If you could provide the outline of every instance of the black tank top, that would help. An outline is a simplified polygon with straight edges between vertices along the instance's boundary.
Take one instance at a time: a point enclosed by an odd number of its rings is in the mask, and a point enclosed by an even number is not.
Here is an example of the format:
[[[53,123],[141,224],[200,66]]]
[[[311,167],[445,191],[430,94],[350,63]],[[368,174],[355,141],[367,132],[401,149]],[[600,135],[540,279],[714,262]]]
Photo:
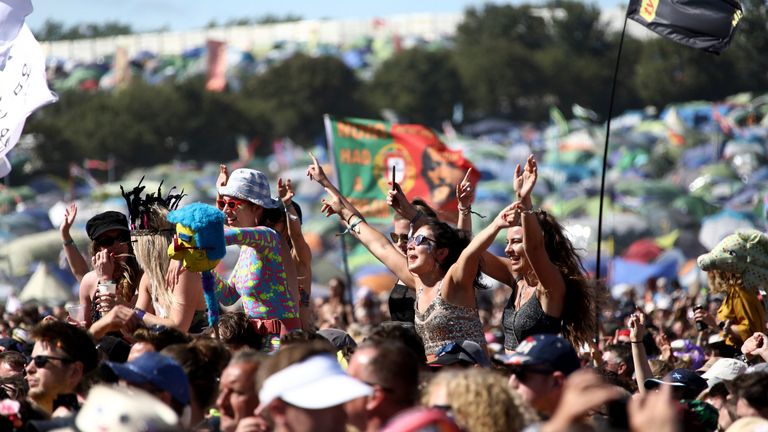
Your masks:
[[[397,283],[392,288],[388,302],[391,319],[392,321],[396,321],[414,323],[415,315],[415,309],[416,295],[415,291],[402,284]]]
[[[516,289],[510,297],[505,307],[503,315],[503,323],[505,340],[504,344],[504,348],[508,350],[514,350],[520,342],[530,336],[538,334],[557,334],[561,332],[562,328],[562,322],[560,318],[550,316],[545,313],[542,308],[538,297],[534,295],[517,310],[515,308]]]

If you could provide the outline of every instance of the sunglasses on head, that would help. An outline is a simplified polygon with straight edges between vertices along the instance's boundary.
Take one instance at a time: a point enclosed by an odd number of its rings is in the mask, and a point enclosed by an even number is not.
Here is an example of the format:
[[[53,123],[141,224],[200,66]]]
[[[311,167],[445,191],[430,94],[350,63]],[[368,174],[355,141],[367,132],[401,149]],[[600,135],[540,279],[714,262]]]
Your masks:
[[[408,234],[398,234],[394,232],[390,232],[389,235],[393,243],[397,244],[398,243],[403,242],[407,242],[408,240]]]
[[[221,210],[225,210],[223,209],[227,208],[231,210],[234,210],[246,203],[247,202],[242,200],[236,199],[228,199],[216,199],[217,207]]]
[[[428,242],[436,243],[436,240],[429,238],[422,234],[418,234],[418,235],[411,237],[408,238],[408,245],[415,244],[415,246],[419,246],[423,245]]]
[[[47,365],[49,361],[54,360],[58,360],[65,364],[74,362],[74,360],[65,357],[61,357],[42,355],[37,355],[32,357],[32,361],[37,368],[43,368]]]
[[[126,243],[130,241],[130,233],[121,233],[121,234],[114,236],[100,237],[95,240],[94,241],[96,245],[103,248],[107,248],[113,246],[116,242],[121,243]]]

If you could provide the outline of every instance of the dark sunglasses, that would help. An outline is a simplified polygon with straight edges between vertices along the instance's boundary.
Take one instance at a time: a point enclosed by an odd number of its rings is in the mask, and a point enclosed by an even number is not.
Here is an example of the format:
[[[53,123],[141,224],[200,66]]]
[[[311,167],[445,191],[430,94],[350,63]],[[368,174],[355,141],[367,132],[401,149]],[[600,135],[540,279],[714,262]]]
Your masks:
[[[227,208],[231,210],[234,210],[246,203],[245,201],[236,199],[218,199],[216,202],[217,206],[220,210],[225,210],[223,209]]]
[[[528,380],[532,374],[536,374],[543,375],[550,374],[554,371],[549,368],[520,367],[515,368],[511,369],[510,374],[515,375],[518,381],[524,382]]]
[[[423,245],[427,242],[437,243],[435,239],[431,239],[422,234],[418,234],[418,235],[411,237],[408,238],[408,242],[407,243],[408,245],[415,244],[415,246],[419,246]]]
[[[407,242],[408,240],[408,234],[398,234],[390,231],[389,235],[393,243],[397,244],[398,243],[403,242]]]
[[[100,237],[95,240],[94,241],[96,245],[103,248],[107,248],[113,246],[116,242],[121,243],[126,243],[130,241],[130,233],[123,233],[115,236]]]
[[[69,358],[52,356],[42,355],[39,355],[32,357],[32,361],[37,368],[43,368],[47,365],[50,360],[58,360],[65,364],[74,362],[75,361]]]

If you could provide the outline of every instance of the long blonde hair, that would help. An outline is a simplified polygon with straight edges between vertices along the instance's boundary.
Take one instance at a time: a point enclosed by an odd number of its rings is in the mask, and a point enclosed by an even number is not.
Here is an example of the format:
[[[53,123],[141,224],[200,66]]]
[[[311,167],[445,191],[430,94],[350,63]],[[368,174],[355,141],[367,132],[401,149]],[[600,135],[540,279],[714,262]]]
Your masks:
[[[444,386],[451,409],[458,424],[466,430],[474,432],[512,432],[521,431],[527,426],[539,420],[533,409],[522,398],[518,392],[508,387],[506,378],[496,373],[481,368],[471,368],[464,370],[449,370],[440,372],[429,383],[422,400],[426,405],[431,391],[440,386]]]
[[[167,252],[174,234],[174,227],[167,219],[168,209],[154,204],[149,211],[149,221],[150,231],[144,230],[138,236],[134,231],[134,251],[139,264],[149,278],[150,284],[149,290],[153,302],[158,302],[168,313],[174,302],[174,297],[170,287],[166,283],[166,277],[170,264],[170,259]],[[159,315],[157,309],[155,313]]]

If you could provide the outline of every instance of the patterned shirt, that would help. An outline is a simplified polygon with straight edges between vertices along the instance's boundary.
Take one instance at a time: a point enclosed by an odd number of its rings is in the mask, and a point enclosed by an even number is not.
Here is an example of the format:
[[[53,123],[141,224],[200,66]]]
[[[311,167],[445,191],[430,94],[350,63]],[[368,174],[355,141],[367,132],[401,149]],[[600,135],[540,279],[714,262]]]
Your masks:
[[[225,306],[233,303],[242,296],[244,311],[249,318],[266,319],[286,319],[299,317],[299,305],[291,299],[287,284],[287,277],[281,259],[279,234],[267,227],[257,227],[253,228],[225,228],[225,237],[227,245],[237,244],[241,246],[239,258],[228,280],[222,278],[214,272],[216,280],[216,295]]]

